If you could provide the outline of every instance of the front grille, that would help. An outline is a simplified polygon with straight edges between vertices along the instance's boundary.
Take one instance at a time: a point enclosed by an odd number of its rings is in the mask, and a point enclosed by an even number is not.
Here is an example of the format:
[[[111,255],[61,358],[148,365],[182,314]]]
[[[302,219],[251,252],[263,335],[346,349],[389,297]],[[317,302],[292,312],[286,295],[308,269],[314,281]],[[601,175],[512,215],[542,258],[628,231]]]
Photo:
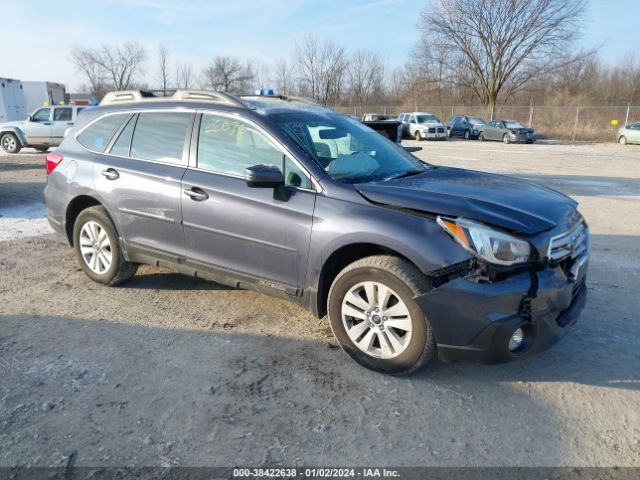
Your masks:
[[[438,133],[444,133],[444,128],[442,127],[438,127],[437,130]]]
[[[435,127],[430,127],[428,130],[429,133],[435,133],[436,131]]]
[[[585,252],[588,248],[589,233],[584,221],[580,221],[567,231],[560,235],[553,237],[550,242],[548,252],[549,259],[558,262],[568,257],[575,258]]]

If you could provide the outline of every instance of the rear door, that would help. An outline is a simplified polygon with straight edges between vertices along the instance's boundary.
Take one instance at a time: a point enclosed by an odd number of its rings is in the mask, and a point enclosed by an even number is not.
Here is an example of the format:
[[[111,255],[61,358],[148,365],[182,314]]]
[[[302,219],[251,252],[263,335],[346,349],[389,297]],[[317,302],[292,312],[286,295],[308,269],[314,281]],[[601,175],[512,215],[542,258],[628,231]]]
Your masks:
[[[252,281],[293,294],[304,285],[316,192],[307,172],[287,154],[285,150],[257,125],[245,120],[220,114],[203,113],[198,122],[198,131],[195,135],[189,167],[183,178],[182,212],[188,260],[193,263],[251,277]],[[244,179],[244,168],[260,164],[278,164],[284,171],[286,186],[277,188],[249,188]]]
[[[94,169],[94,185],[110,207],[110,211],[116,218],[118,226],[130,253],[151,255],[156,258],[165,258],[175,262],[185,258],[184,233],[181,224],[181,182],[188,159],[189,140],[196,113],[181,111],[147,111],[131,115],[120,128],[105,150],[107,154],[99,156]]]
[[[52,144],[57,145],[61,143],[64,136],[64,132],[73,125],[73,107],[55,107],[53,113],[53,119],[51,129]]]

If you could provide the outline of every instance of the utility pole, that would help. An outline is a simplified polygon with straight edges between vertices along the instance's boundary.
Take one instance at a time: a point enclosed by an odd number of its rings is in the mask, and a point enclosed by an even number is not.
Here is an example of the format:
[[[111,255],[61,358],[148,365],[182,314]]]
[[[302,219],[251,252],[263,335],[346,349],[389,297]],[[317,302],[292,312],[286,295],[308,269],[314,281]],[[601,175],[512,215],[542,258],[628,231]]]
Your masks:
[[[625,126],[628,122],[630,110],[630,103],[628,103],[626,113],[625,122]]]
[[[533,108],[532,99],[530,99],[530,104],[529,121],[529,128],[532,128],[533,112]]]

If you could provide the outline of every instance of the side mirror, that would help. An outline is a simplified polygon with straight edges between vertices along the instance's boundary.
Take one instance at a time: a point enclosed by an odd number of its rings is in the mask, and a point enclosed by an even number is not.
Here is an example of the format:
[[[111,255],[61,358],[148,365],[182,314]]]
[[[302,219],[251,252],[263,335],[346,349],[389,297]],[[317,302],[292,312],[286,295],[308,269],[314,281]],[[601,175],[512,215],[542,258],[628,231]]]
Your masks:
[[[245,169],[244,177],[248,187],[253,188],[273,188],[284,185],[284,177],[282,171],[277,166],[271,165],[255,165]]]
[[[32,122],[33,120],[33,118],[31,114],[29,114],[27,118],[27,121]]]

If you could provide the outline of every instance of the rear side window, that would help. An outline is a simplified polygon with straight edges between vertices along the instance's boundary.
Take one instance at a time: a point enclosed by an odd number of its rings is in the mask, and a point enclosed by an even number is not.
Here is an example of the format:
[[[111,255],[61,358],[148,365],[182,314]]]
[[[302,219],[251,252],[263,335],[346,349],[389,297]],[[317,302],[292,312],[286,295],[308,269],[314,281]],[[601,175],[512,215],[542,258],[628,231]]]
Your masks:
[[[177,164],[181,163],[183,152],[188,133],[193,123],[193,114],[178,112],[148,112],[139,114],[131,144],[131,157],[135,158],[160,161]]]
[[[123,123],[126,120],[132,115],[128,113],[119,114],[107,115],[99,119],[87,127],[78,135],[77,140],[81,145],[90,150],[103,153],[113,136]]]
[[[72,109],[70,108],[56,108],[54,111],[54,121],[71,121],[72,117]]]
[[[133,135],[135,125],[136,121],[136,117],[134,115],[129,121],[116,140],[113,145],[110,152],[111,154],[121,156],[128,157],[130,153],[131,142]]]

